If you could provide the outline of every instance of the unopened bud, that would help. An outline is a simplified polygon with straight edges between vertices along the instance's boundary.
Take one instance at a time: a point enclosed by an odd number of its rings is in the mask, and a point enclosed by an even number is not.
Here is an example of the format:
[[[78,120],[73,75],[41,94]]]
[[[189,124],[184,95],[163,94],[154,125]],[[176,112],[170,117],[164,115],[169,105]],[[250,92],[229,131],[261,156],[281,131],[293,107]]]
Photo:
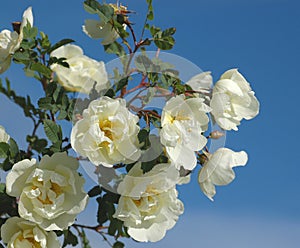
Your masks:
[[[76,114],[75,116],[75,120],[78,121],[84,118],[82,116],[81,114]]]
[[[221,132],[217,130],[212,132],[211,132],[209,136],[209,138],[216,139],[218,139],[224,136],[226,134],[223,132]]]

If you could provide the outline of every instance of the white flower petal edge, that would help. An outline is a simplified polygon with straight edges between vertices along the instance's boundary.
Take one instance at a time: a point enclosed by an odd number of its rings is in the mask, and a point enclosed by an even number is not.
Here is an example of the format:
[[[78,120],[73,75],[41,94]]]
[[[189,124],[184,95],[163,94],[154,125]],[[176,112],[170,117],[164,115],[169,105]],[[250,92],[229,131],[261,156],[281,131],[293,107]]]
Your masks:
[[[173,164],[157,164],[150,172],[143,174],[141,167],[141,163],[137,163],[129,172],[125,177],[123,182],[119,184],[118,191],[121,195],[114,217],[124,221],[124,225],[128,228],[128,232],[132,238],[140,242],[156,242],[162,239],[165,235],[167,230],[171,229],[176,223],[179,216],[183,213],[184,209],[183,203],[177,198],[178,194],[175,188],[176,183],[179,179],[179,173]]]
[[[115,164],[120,163],[131,163],[137,161],[141,155],[141,151],[139,147],[138,134],[140,129],[137,123],[139,122],[139,118],[128,110],[124,99],[113,99],[105,96],[93,101],[89,104],[88,108],[84,110],[82,118],[73,126],[71,134],[71,142],[72,148],[82,156],[88,157],[91,162],[96,165],[100,165],[101,164],[107,167],[111,167]]]
[[[215,120],[220,127],[225,130],[238,130],[237,126],[239,125],[241,120],[244,119],[249,120],[255,117],[259,112],[259,103],[252,90],[249,84],[243,76],[239,73],[237,69],[232,69],[225,72],[221,77],[219,81],[215,84],[210,105],[212,109],[211,112]]]
[[[65,153],[55,153],[52,157],[44,156],[38,165],[35,159],[29,160],[23,160],[15,164],[7,176],[6,183],[6,190],[7,194],[15,197],[19,197],[19,202],[18,211],[21,217],[38,224],[46,231],[55,230],[62,230],[73,224],[77,215],[85,209],[88,200],[88,196],[83,190],[84,179],[79,175],[77,171],[79,164],[75,158],[70,157]]]
[[[184,169],[192,170],[196,166],[197,162],[195,152],[202,149],[208,141],[201,133],[207,130],[209,119],[206,113],[210,112],[210,108],[204,103],[204,99],[198,97],[186,99],[183,95],[179,95],[170,99],[165,106],[162,113],[162,128],[160,134],[161,142],[166,148],[167,155],[176,166],[177,168],[184,167]]]
[[[102,20],[95,20],[87,19],[89,20],[85,20],[85,25],[82,26],[82,31],[86,34],[91,38],[96,39],[102,39],[101,43],[103,44],[101,45],[108,45],[112,43],[117,39],[119,38],[119,35],[110,22],[106,22]],[[127,7],[120,5],[113,4],[109,4],[114,10],[115,13],[119,13],[121,11],[126,11]],[[126,29],[127,25],[123,24],[124,29]],[[99,18],[101,18],[100,15]]]
[[[60,248],[61,246],[58,240],[56,235],[53,231],[47,232],[37,225],[37,224],[30,222],[18,217],[11,217],[2,225],[1,230],[1,236],[4,243],[6,243],[8,248],[30,247],[51,248]]]
[[[198,74],[193,77],[187,82],[185,83],[188,85],[195,91],[210,92],[211,87],[212,89],[213,81],[210,70],[206,72],[203,72]]]
[[[106,23],[103,21],[95,20],[87,19],[89,20],[85,20],[85,25],[83,25],[83,32],[93,39],[104,39],[101,41],[102,45],[107,45],[113,43],[119,36],[118,34],[111,24],[112,23]]]
[[[27,25],[28,21],[30,25],[33,26],[33,22],[32,7],[28,7],[23,14],[23,16],[20,28],[20,34],[19,34],[15,31],[12,32],[8,30],[5,30],[1,31],[0,36],[0,74],[1,74],[6,71],[9,67],[11,63],[11,57],[14,52],[18,49],[19,49],[21,43],[23,39],[23,27]]]
[[[4,127],[0,125],[0,142],[8,143],[8,142],[10,138],[10,137],[6,132]]]
[[[203,192],[209,199],[213,201],[213,197],[216,193],[215,186],[226,185],[232,182],[235,178],[235,174],[232,168],[238,166],[243,166],[247,164],[248,158],[247,153],[243,151],[235,152],[227,148],[220,148],[213,154],[207,154],[208,160],[203,166],[199,172],[198,180],[200,187]]]
[[[70,44],[66,44],[68,45],[62,46],[55,50],[50,54],[51,57],[62,58],[66,58],[65,62],[69,63],[69,68],[63,66],[58,64],[53,64],[50,66],[51,70],[55,72],[58,78],[59,83],[68,90],[73,91],[89,94],[93,88],[96,83],[95,88],[98,92],[109,88],[109,83],[107,74],[104,62],[101,61],[99,62],[84,55],[83,51],[80,47]]]

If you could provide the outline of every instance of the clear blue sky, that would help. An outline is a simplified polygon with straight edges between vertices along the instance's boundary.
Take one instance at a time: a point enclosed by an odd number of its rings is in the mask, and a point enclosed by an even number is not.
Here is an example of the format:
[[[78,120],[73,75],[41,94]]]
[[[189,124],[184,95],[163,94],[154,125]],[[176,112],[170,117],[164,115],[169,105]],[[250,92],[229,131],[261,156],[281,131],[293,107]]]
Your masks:
[[[212,70],[215,81],[227,69],[238,68],[250,82],[261,104],[260,116],[251,121],[243,122],[238,133],[228,132],[226,146],[235,150],[245,149],[249,155],[249,161],[246,167],[236,170],[237,178],[230,186],[218,188],[214,203],[210,202],[201,192],[195,178],[191,184],[180,188],[180,197],[184,203],[186,210],[173,230],[169,231],[162,242],[147,245],[128,242],[128,247],[178,247],[232,248],[283,248],[298,248],[300,243],[300,188],[299,135],[300,107],[299,97],[300,87],[299,73],[300,69],[300,2],[296,0],[190,0],[183,1],[164,0],[154,0],[156,18],[154,22],[164,27],[174,26],[177,28],[175,49],[171,51],[193,62],[204,70]],[[90,57],[107,62],[113,58],[105,54],[97,41],[90,39],[80,30],[85,18],[91,17],[83,11],[81,0],[64,1],[56,0],[47,1],[29,0],[18,1],[12,0],[1,3],[1,13],[0,30],[10,27],[11,21],[19,20],[24,10],[29,6],[33,6],[36,26],[47,33],[53,42],[63,38],[73,38]],[[31,128],[31,123],[23,120],[21,112],[0,95],[0,125],[4,125],[12,137],[22,139]],[[0,78],[8,77],[19,93],[35,95],[40,86],[37,82],[30,81],[23,76],[19,66],[14,66]],[[137,23],[141,22],[146,6],[143,0],[125,0],[121,2],[137,12],[133,19]],[[97,247],[107,247],[100,240]],[[80,218],[92,215],[88,213]]]

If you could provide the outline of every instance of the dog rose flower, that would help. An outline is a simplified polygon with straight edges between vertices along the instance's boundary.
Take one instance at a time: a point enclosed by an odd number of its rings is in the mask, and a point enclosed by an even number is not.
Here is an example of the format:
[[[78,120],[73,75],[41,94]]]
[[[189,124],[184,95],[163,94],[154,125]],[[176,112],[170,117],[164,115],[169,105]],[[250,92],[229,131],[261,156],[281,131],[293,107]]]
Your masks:
[[[56,235],[53,231],[47,232],[40,227],[35,223],[30,222],[18,217],[12,217],[7,220],[1,227],[1,233],[2,241],[7,244],[7,248],[35,247],[44,248],[60,248],[61,246],[58,240]]]
[[[185,99],[183,95],[179,95],[170,99],[166,104],[163,110],[161,119],[162,121],[162,128],[160,134],[162,144],[166,147],[166,151],[172,162],[174,163],[179,170],[181,166],[188,170],[192,170],[196,166],[197,162],[195,152],[203,148],[207,144],[207,139],[201,134],[207,130],[209,119],[206,113],[210,111],[209,107],[205,105],[202,98],[193,98]]]
[[[23,29],[27,24],[28,23],[32,26],[33,26],[33,22],[32,7],[28,7],[23,14],[23,16],[20,28],[20,34],[19,34],[15,31],[11,32],[11,31],[4,29],[6,30],[1,31],[0,36],[0,74],[1,74],[6,71],[9,67],[11,63],[11,58],[14,52],[18,49],[19,49],[21,43],[23,39]]]
[[[62,58],[66,58],[65,62],[69,63],[69,68],[63,66],[55,63],[50,66],[51,70],[53,70],[57,75],[59,83],[67,89],[71,91],[81,92],[89,94],[95,85],[95,89],[99,92],[100,90],[104,90],[109,88],[109,83],[107,73],[105,67],[104,62],[101,61],[99,62],[84,55],[82,49],[78,46],[70,44],[66,44],[68,45],[62,46],[55,50],[50,54],[51,57]]]
[[[137,123],[139,122],[139,118],[128,110],[124,99],[114,99],[104,96],[91,102],[88,108],[84,110],[82,118],[73,127],[71,135],[71,144],[74,150],[82,156],[87,157],[93,164],[98,165],[102,164],[107,167],[111,167],[117,163],[131,163],[137,161],[141,155],[141,151],[139,147],[138,134],[140,129]]]
[[[144,174],[141,168],[141,163],[137,163],[129,172],[125,177],[123,181],[119,184],[118,191],[121,195],[116,211],[113,217],[124,221],[124,225],[128,228],[129,235],[134,239],[140,242],[156,242],[162,239],[165,235],[166,231],[174,227],[179,217],[184,211],[183,203],[177,198],[178,194],[175,188],[176,183],[179,177],[179,174],[176,168],[171,164],[157,164],[151,171]]]
[[[237,69],[232,69],[225,72],[221,77],[219,81],[215,84],[210,105],[212,109],[212,114],[215,120],[220,127],[225,130],[238,130],[237,126],[239,125],[241,120],[244,119],[249,120],[255,117],[259,112],[259,103],[252,90],[249,84],[243,76],[239,73]]]
[[[52,156],[44,156],[38,164],[34,158],[30,160],[26,159],[16,163],[8,174],[6,180],[6,190],[7,194],[15,197],[19,197],[19,204],[18,211],[21,217],[37,224],[47,231],[54,230],[62,230],[73,224],[77,215],[85,209],[88,200],[88,196],[83,190],[84,179],[77,172],[79,165],[78,161],[74,158],[70,157],[65,153],[56,153]]]
[[[204,164],[198,175],[198,181],[203,192],[209,199],[213,201],[213,196],[216,194],[215,185],[219,186],[228,184],[232,182],[235,178],[235,174],[232,168],[238,166],[242,166],[246,165],[248,158],[247,153],[243,151],[239,152],[235,152],[227,148],[219,148],[215,153],[211,154],[206,154],[208,160]]]

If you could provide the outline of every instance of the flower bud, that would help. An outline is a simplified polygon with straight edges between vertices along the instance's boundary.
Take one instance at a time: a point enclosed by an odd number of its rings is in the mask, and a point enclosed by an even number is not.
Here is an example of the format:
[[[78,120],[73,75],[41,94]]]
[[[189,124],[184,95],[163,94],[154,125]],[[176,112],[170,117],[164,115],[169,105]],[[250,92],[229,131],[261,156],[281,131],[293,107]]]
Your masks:
[[[226,134],[223,132],[221,132],[217,130],[212,132],[211,132],[209,136],[209,138],[214,139],[218,139],[224,136]]]

